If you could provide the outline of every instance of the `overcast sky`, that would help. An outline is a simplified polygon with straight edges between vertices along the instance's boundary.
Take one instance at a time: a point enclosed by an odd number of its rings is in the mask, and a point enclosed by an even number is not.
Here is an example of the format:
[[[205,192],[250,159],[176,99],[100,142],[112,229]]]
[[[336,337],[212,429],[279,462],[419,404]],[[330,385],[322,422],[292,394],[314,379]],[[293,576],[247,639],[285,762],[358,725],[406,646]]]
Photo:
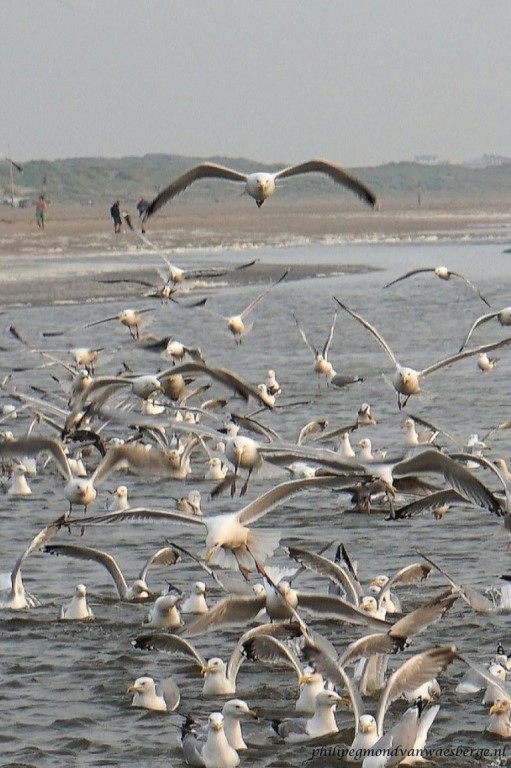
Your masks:
[[[485,153],[511,156],[511,0],[208,0],[4,0],[1,7],[0,28],[2,33],[0,151],[16,160],[165,153],[203,157],[216,155],[247,158],[266,163],[293,163],[320,156],[350,168],[410,159],[423,152],[451,161],[470,160]]]

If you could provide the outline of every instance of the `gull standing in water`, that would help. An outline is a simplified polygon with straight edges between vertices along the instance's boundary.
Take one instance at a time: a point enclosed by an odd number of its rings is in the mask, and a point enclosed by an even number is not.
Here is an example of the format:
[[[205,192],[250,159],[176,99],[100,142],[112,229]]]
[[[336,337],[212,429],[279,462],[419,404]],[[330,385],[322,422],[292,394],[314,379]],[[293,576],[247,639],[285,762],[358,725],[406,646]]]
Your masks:
[[[383,287],[387,288],[397,283],[414,275],[428,272],[434,274],[442,280],[447,281],[452,277],[457,277],[464,281],[478,296],[489,308],[489,302],[484,297],[476,286],[468,279],[464,276],[444,266],[440,266],[435,268],[422,268],[413,270],[390,282]]]
[[[411,368],[400,365],[396,357],[386,342],[374,326],[334,297],[335,302],[366,328],[376,339],[387,355],[395,366],[395,372],[392,379],[392,383],[397,393],[398,408],[401,410],[406,404],[411,395],[416,395],[420,393],[420,380],[430,374],[453,363],[471,356],[487,352],[511,343],[511,337],[502,340],[494,343],[463,351],[441,360],[419,371]]]
[[[255,199],[257,206],[261,207],[265,200],[275,193],[276,181],[308,173],[324,173],[337,184],[341,185],[358,195],[365,202],[374,208],[377,204],[377,197],[365,184],[342,168],[327,161],[319,159],[313,159],[303,163],[285,168],[274,173],[260,172],[245,174],[221,165],[206,162],[192,168],[176,179],[157,195],[151,202],[145,214],[146,219],[150,217],[169,201],[197,181],[204,178],[214,178],[244,183],[246,194]]]

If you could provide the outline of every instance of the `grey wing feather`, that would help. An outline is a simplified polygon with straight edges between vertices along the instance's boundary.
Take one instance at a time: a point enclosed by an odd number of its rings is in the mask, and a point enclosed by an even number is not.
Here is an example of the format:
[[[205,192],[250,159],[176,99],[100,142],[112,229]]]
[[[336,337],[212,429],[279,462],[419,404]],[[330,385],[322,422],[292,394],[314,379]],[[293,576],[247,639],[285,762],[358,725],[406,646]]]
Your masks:
[[[206,162],[195,167],[184,173],[170,184],[155,197],[149,205],[145,214],[146,218],[150,217],[171,199],[185,190],[196,181],[203,178],[216,178],[239,182],[246,182],[246,175],[225,167],[212,163]]]
[[[172,654],[178,654],[186,656],[195,661],[198,666],[202,667],[206,664],[205,660],[190,643],[183,638],[174,634],[158,632],[159,633],[148,633],[140,635],[131,643],[136,649],[151,650]]]
[[[289,555],[304,567],[312,570],[328,578],[343,589],[347,594],[351,602],[358,607],[359,598],[358,591],[353,582],[350,574],[343,568],[339,565],[320,555],[292,547],[289,547]]]
[[[389,635],[393,637],[405,639],[409,638],[423,630],[430,624],[439,620],[458,598],[458,593],[451,589],[445,590],[417,608],[404,616],[395,623],[389,631]]]
[[[299,593],[298,598],[298,606],[309,611],[360,626],[368,626],[376,630],[387,631],[390,627],[389,622],[374,618],[339,597],[330,595],[320,595],[313,593]]]
[[[275,174],[275,179],[283,179],[306,173],[317,172],[323,173],[330,177],[336,183],[342,185],[359,196],[365,202],[373,207],[377,205],[377,198],[370,188],[358,179],[339,166],[330,163],[320,159],[313,159],[303,163],[285,168]]]
[[[457,656],[456,646],[449,645],[436,647],[415,655],[405,661],[389,678],[385,688],[380,698],[375,719],[377,723],[378,733],[382,733],[384,716],[387,709],[393,701],[404,693],[411,691],[435,677],[447,667]]]
[[[414,275],[427,272],[434,272],[434,268],[424,268],[420,269],[413,270],[397,278],[382,287],[387,288],[393,285]]]
[[[265,594],[261,597],[230,596],[220,600],[204,614],[197,619],[186,625],[181,635],[185,637],[189,637],[202,634],[213,630],[220,627],[242,624],[255,618],[261,609],[265,607],[266,601]]]
[[[128,587],[125,579],[119,567],[113,557],[107,553],[97,549],[72,545],[57,544],[45,546],[44,551],[57,555],[63,555],[78,559],[96,562],[106,568],[115,583],[119,596],[124,599],[128,591]]]
[[[493,318],[498,317],[499,311],[495,312],[489,313],[480,317],[475,321],[471,327],[460,348],[460,351],[462,351],[468,342],[475,329],[481,324],[486,322]]]
[[[403,647],[403,639],[391,636],[389,633],[376,633],[360,638],[349,645],[340,657],[338,661],[339,665],[344,666],[353,663],[364,656],[368,657],[373,654],[386,654],[395,653]]]
[[[169,546],[160,549],[150,556],[142,568],[139,575],[139,579],[145,581],[146,579],[147,572],[150,566],[155,565],[160,565],[171,566],[182,560],[179,554],[173,547]]]

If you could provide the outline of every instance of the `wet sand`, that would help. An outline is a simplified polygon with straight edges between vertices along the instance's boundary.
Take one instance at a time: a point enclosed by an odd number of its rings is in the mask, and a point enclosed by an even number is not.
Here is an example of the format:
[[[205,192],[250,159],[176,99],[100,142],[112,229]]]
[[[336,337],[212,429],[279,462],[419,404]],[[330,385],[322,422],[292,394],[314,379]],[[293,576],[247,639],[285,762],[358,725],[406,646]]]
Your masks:
[[[368,209],[355,200],[330,198],[292,201],[273,199],[259,210],[242,196],[229,202],[207,203],[181,200],[174,206],[166,208],[147,223],[147,237],[179,266],[187,268],[194,249],[213,249],[206,257],[213,267],[226,262],[224,251],[235,250],[240,264],[257,257],[257,247],[271,247],[285,243],[315,242],[406,241],[418,238],[455,237],[457,232],[476,234],[490,227],[506,233],[511,225],[511,201],[435,200],[418,207],[416,200],[388,199],[378,212]],[[158,280],[154,267],[162,261],[125,225],[121,234],[114,234],[108,210],[96,207],[52,205],[48,211],[45,232],[38,231],[33,208],[17,210],[4,207],[0,210],[0,301],[5,305],[32,302],[36,293],[46,295],[49,303],[65,301],[83,301],[116,295],[111,284],[98,283],[97,279],[122,277]],[[281,270],[276,252],[274,262],[231,274],[229,279],[238,282],[262,282],[270,279]],[[333,271],[333,267],[318,264],[293,270],[295,278]],[[118,296],[140,296],[140,286],[123,283]],[[140,226],[135,213],[131,212],[132,221],[139,231]],[[334,267],[349,271],[351,267],[347,264]]]

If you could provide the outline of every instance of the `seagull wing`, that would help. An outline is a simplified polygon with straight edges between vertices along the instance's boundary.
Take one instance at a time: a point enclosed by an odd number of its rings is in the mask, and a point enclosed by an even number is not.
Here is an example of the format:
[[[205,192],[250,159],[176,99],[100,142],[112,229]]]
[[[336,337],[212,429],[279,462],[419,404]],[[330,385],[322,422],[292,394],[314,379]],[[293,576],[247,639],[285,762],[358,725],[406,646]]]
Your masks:
[[[268,664],[283,664],[295,672],[299,681],[301,679],[303,672],[297,657],[284,643],[277,638],[272,636],[271,635],[257,635],[244,642],[243,647],[247,659],[253,661],[257,661]]]
[[[473,332],[479,325],[484,323],[498,316],[500,311],[489,313],[482,316],[475,320],[463,342],[459,350],[462,351],[470,339]]]
[[[43,451],[48,451],[52,455],[56,462],[58,467],[66,481],[72,480],[72,474],[64,451],[59,441],[43,437],[31,436],[19,440],[11,441],[7,441],[0,443],[0,456],[13,456],[18,458],[22,458],[27,455],[33,456]]]
[[[242,596],[232,595],[220,600],[204,614],[185,626],[180,635],[184,637],[196,636],[213,630],[219,627],[231,626],[246,623],[256,617],[260,610],[266,606],[266,596]]]
[[[458,598],[458,593],[450,589],[445,590],[417,608],[404,616],[395,623],[389,631],[389,635],[394,638],[400,638],[405,640],[419,633],[432,623],[438,621],[453,604]]]
[[[269,636],[284,640],[290,637],[296,637],[301,635],[302,631],[298,624],[291,623],[273,623],[269,624],[264,624],[250,629],[241,636],[230,657],[227,664],[226,675],[229,681],[235,686],[237,674],[242,663],[247,657],[245,650],[245,645],[255,638],[261,636]]]
[[[304,567],[324,576],[342,588],[346,593],[351,603],[358,607],[359,599],[358,590],[354,584],[351,575],[340,565],[319,554],[311,553],[291,546],[288,551],[291,557]]]
[[[119,567],[113,557],[103,551],[94,548],[77,546],[77,545],[56,544],[45,546],[44,551],[56,555],[63,555],[82,560],[93,561],[98,563],[107,569],[116,586],[119,596],[123,599],[127,596],[128,588],[126,581]]]
[[[302,652],[307,661],[311,664],[316,671],[335,685],[338,690],[346,689],[351,700],[353,713],[355,721],[355,732],[358,733],[359,718],[364,713],[365,709],[362,699],[357,689],[341,664],[316,643],[311,639],[308,638]]]
[[[80,525],[86,525],[108,523],[123,522],[127,520],[160,520],[175,521],[186,524],[205,526],[204,518],[179,513],[173,510],[168,510],[134,507],[91,518],[85,521],[80,521]]]
[[[325,174],[331,178],[335,183],[340,184],[356,194],[365,202],[373,207],[377,205],[377,197],[365,184],[342,168],[341,167],[320,159],[314,159],[297,165],[287,167],[273,175],[275,179],[281,179],[290,178],[294,176],[308,173],[317,172]]]
[[[390,592],[391,588],[398,584],[415,584],[420,582],[427,578],[432,570],[432,566],[428,566],[423,563],[413,563],[398,570],[381,589],[377,595],[378,607],[380,609],[382,605],[382,601],[385,594]]]
[[[390,282],[382,287],[387,288],[393,285],[414,275],[422,273],[430,272],[434,272],[434,268],[420,268],[422,269],[417,269],[410,271],[394,280]]]
[[[428,449],[398,463],[393,467],[393,474],[399,476],[424,472],[441,473],[447,482],[464,497],[479,506],[486,508],[500,516],[503,512],[498,500],[491,491],[465,468],[448,456],[436,450]]]
[[[274,487],[251,502],[242,509],[237,514],[238,521],[244,525],[254,522],[271,510],[282,500],[298,492],[308,488],[325,487],[336,487],[345,485],[348,481],[345,477],[332,475],[308,478],[302,478],[285,482]]]
[[[213,163],[205,162],[189,170],[180,176],[159,193],[150,203],[145,214],[145,218],[149,218],[171,199],[185,190],[196,181],[205,178],[215,178],[239,182],[246,182],[247,176],[234,170]]]
[[[453,271],[451,271],[451,275],[459,278],[465,282],[469,286],[473,292],[477,294],[480,299],[489,307],[491,306],[484,296],[483,296],[478,288],[468,278],[461,274]]]
[[[181,560],[181,557],[171,545],[160,549],[150,556],[143,566],[138,577],[141,580],[146,581],[147,572],[150,566],[157,565],[172,566]]]
[[[343,304],[334,296],[334,300],[346,311],[355,319],[363,325],[376,339],[396,367],[400,366],[394,354],[379,332],[366,320],[361,316],[354,312],[345,305]]]
[[[166,653],[183,655],[193,660],[201,668],[205,666],[206,660],[198,652],[193,645],[180,636],[174,634],[158,632],[159,633],[146,633],[138,636],[132,643],[133,647],[144,650],[153,650]]]
[[[392,702],[404,693],[411,692],[421,685],[427,682],[445,670],[457,656],[457,648],[453,645],[435,647],[413,656],[405,661],[389,678],[379,701],[375,719],[377,723],[378,734],[382,734],[384,714]]]
[[[293,317],[298,328],[300,334],[305,344],[315,357],[317,357],[319,353],[319,350],[311,344],[300,325],[294,313],[293,312]]]
[[[229,369],[212,367],[208,366],[204,363],[194,362],[190,362],[165,370],[158,374],[158,380],[163,381],[173,376],[180,375],[189,373],[202,374],[206,375],[230,389],[234,391],[247,401],[252,397],[260,402],[268,408],[272,409],[272,404],[265,398],[261,394],[258,389],[247,382]]]
[[[246,317],[269,292],[286,278],[290,270],[288,268],[280,278],[261,293],[239,314],[243,321]]]
[[[394,637],[387,633],[374,633],[376,634],[367,635],[351,643],[339,658],[338,664],[343,667],[353,663],[363,657],[368,657],[374,654],[388,654],[395,653],[403,648],[404,643],[401,638]]]
[[[329,332],[328,336],[323,347],[322,354],[324,359],[327,360],[328,354],[329,349],[331,344],[338,314],[335,310],[332,322]]]
[[[465,587],[456,583],[452,577],[447,572],[428,557],[421,552],[418,552],[422,557],[444,576],[454,589],[471,608],[476,612],[484,614],[495,613],[495,606],[489,600],[470,587]]]
[[[40,549],[52,538],[60,531],[61,524],[64,520],[64,516],[62,518],[42,529],[33,539],[25,550],[18,558],[11,572],[11,577],[12,593],[14,594],[16,587],[22,564],[27,558],[31,554],[35,551]]]
[[[390,626],[388,622],[373,617],[337,596],[331,595],[324,595],[313,593],[298,593],[298,607],[319,615],[329,617],[352,624],[362,626],[367,626],[376,630],[387,631]]]
[[[491,351],[511,343],[511,337],[508,337],[502,340],[460,352],[445,359],[443,359],[432,365],[420,371],[418,375],[424,377],[441,368],[452,364],[453,363],[471,356]]]
[[[467,503],[467,499],[456,491],[452,489],[447,489],[432,493],[427,496],[418,499],[394,511],[394,519],[408,519],[424,511],[436,508],[445,504],[460,502]]]

